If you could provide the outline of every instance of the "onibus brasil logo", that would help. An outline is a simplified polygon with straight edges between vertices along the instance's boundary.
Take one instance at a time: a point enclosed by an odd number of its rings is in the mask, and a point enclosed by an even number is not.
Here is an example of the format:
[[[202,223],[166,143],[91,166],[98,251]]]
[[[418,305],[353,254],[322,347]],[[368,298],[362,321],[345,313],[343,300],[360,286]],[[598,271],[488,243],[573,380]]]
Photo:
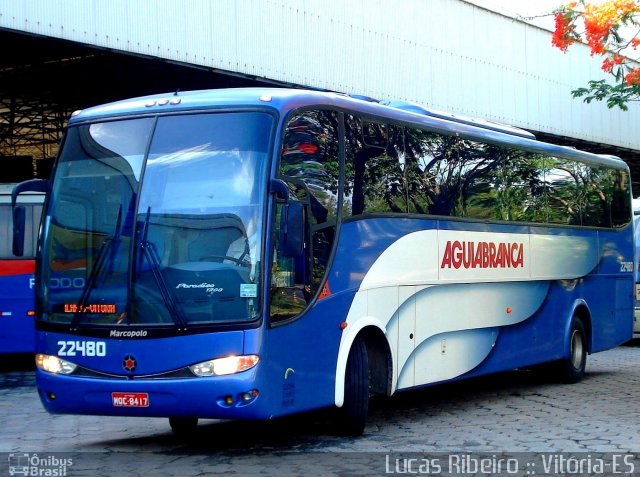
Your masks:
[[[9,475],[13,476],[17,475],[39,477],[63,477],[68,475],[68,468],[73,465],[73,459],[69,458],[62,458],[51,455],[41,456],[37,454],[21,453],[10,453],[8,457],[9,465]]]

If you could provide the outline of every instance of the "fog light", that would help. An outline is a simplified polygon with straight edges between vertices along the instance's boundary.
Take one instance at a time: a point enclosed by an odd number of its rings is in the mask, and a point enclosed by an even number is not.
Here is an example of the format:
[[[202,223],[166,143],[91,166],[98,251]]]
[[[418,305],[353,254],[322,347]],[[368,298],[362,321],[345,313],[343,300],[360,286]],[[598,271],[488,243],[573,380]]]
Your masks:
[[[224,398],[225,404],[230,405],[231,405],[233,404],[233,400],[232,396],[227,396]]]
[[[252,401],[257,397],[259,393],[257,389],[254,389],[248,392],[242,393],[240,397],[241,397],[242,401],[246,404]]]

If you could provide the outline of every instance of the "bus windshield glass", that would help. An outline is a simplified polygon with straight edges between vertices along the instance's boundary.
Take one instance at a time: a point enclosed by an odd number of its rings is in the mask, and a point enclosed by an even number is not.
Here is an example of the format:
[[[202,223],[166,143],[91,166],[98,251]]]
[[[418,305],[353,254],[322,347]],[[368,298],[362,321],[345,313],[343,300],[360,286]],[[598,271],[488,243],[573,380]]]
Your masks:
[[[273,119],[269,114],[256,112],[229,112],[140,118],[80,125],[69,129],[62,149],[53,181],[51,207],[45,220],[42,253],[42,282],[38,292],[46,296],[42,320],[75,325],[173,325],[184,327],[192,325],[227,324],[254,320],[257,315],[266,158]]]

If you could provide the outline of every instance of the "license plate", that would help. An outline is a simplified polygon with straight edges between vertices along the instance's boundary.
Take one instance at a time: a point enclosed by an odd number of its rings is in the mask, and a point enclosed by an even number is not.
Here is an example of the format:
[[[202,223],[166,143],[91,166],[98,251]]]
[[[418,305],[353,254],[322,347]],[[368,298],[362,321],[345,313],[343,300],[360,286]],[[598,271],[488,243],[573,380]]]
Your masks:
[[[149,407],[149,398],[148,393],[134,393],[116,392],[112,392],[112,400],[113,406],[120,407]]]

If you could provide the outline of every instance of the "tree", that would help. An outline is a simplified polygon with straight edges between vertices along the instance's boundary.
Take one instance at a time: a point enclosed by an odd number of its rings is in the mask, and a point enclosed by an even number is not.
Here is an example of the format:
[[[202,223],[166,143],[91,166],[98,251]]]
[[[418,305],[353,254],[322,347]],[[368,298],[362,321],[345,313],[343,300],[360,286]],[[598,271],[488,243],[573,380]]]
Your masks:
[[[594,99],[600,101],[605,100],[609,108],[618,107],[626,112],[629,102],[640,101],[640,67],[633,57],[640,45],[640,0],[607,0],[600,2],[585,0],[571,2],[554,10],[555,28],[552,40],[552,44],[564,52],[575,42],[585,42],[590,48],[592,56],[603,56],[602,70],[612,75],[614,80],[612,84],[604,80],[590,80],[587,86],[572,91],[573,97],[583,97],[585,102],[589,103]]]

